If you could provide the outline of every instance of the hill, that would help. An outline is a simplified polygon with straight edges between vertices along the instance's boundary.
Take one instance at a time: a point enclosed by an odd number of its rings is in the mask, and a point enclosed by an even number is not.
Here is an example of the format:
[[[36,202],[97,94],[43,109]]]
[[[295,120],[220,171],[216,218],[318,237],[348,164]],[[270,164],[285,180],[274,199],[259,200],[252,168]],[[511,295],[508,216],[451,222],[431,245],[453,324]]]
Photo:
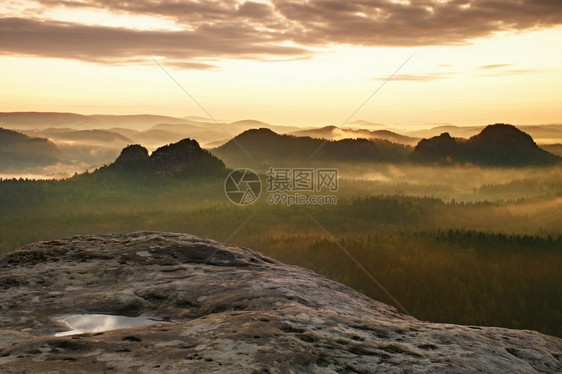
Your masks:
[[[186,136],[181,133],[157,128],[160,124],[146,131],[140,131],[131,129],[115,128],[110,129],[109,131],[122,135],[130,140],[128,144],[139,143],[137,144],[142,144],[149,149],[153,150],[162,145],[177,142],[187,137],[198,138],[194,136]],[[176,125],[180,127],[185,125]]]
[[[426,129],[416,130],[403,133],[405,135],[420,138],[428,138],[437,136],[443,133],[448,133],[453,137],[457,137],[468,138],[476,135],[484,129],[484,126],[464,126],[442,125]],[[549,144],[562,142],[562,125],[551,124],[549,125],[528,125],[518,126],[519,129],[527,133],[539,144]]]
[[[253,129],[263,128],[271,130],[279,134],[286,134],[303,129],[302,127],[294,126],[274,125],[257,120],[249,119],[244,119],[246,120],[235,121],[227,124],[223,124],[223,127],[233,136],[238,135],[245,131]]]
[[[562,144],[550,144],[548,145],[542,145],[541,148],[551,153],[560,157],[562,157]]]
[[[55,144],[47,139],[41,138],[35,138],[29,137],[21,133],[14,131],[0,128],[0,171],[18,171],[25,168],[46,166],[56,164],[58,161],[59,151]]]
[[[208,122],[202,126],[198,126],[190,124],[171,124],[163,123],[154,126],[147,131],[133,136],[134,139],[140,141],[146,140],[150,141],[150,138],[155,135],[155,131],[160,132],[160,135],[169,136],[170,141],[174,137],[180,136],[180,139],[187,138],[196,139],[199,143],[204,145],[207,143],[223,140],[224,141],[229,138],[228,134],[215,123]]]
[[[188,116],[182,117],[184,119],[198,122],[207,123],[214,123],[214,122],[211,118],[191,115],[192,116]],[[224,122],[223,120],[219,120],[219,121]]]
[[[444,133],[448,133],[453,137],[468,138],[477,134],[483,130],[484,126],[463,126],[445,125],[441,125],[426,129],[416,130],[407,132],[404,134],[409,136],[421,138],[429,138],[437,136]]]
[[[336,141],[329,141],[304,136],[300,137],[292,135],[280,135],[266,128],[248,130],[221,146],[211,151],[230,166],[247,164],[258,159],[261,166],[278,165],[288,162],[306,162],[315,153],[312,161],[348,162],[367,161],[385,161],[396,162],[406,160],[410,151],[408,147],[382,140],[352,139],[347,139]],[[241,150],[240,145],[249,153],[254,160],[250,159],[245,152]]]
[[[562,159],[538,147],[531,136],[511,125],[503,124],[494,124],[486,127],[478,134],[466,140],[454,138],[448,133],[443,133],[438,136],[421,140],[416,147],[412,156],[414,160],[418,161],[444,163],[470,163],[478,165],[497,166],[510,166],[543,165],[560,162]]]
[[[29,130],[61,128],[79,130],[115,130],[122,135],[129,130],[135,130],[142,132],[153,130],[163,130],[179,135],[183,138],[188,137],[196,139],[203,144],[219,141],[229,138],[221,126],[234,136],[250,128],[261,127],[269,128],[282,133],[299,130],[299,127],[291,126],[277,126],[254,120],[244,120],[228,123],[220,122],[220,126],[209,118],[190,116],[180,118],[168,116],[146,114],[132,115],[85,115],[73,113],[43,112],[0,112],[0,126],[18,130]],[[171,140],[168,136],[166,140]]]
[[[98,129],[88,130],[78,130],[67,128],[46,128],[48,129],[32,130],[22,130],[21,132],[31,136],[39,136],[47,138],[56,143],[66,143],[86,145],[91,145],[110,146],[114,144],[127,145],[132,140],[116,132]]]
[[[184,139],[179,142],[160,147],[149,155],[148,150],[140,145],[130,145],[123,149],[117,159],[112,164],[103,167],[95,171],[93,175],[105,176],[109,175],[114,176],[118,176],[134,174],[149,175],[174,176],[211,176],[222,175],[226,173],[226,169],[223,162],[215,157],[206,150],[202,149],[196,141],[191,139]]]
[[[301,136],[307,136],[315,138],[320,138],[330,140],[355,139],[363,138],[372,140],[376,139],[381,140],[385,140],[396,143],[413,146],[417,144],[420,139],[403,135],[387,130],[373,130],[357,129],[339,128],[335,126],[325,126],[325,127],[314,129],[308,129],[291,132],[290,135]]]
[[[83,372],[247,373],[270,372],[280,373],[437,372],[457,373],[478,372],[503,373],[559,373],[562,368],[559,358],[562,340],[533,331],[424,322],[306,269],[282,263],[254,251],[186,234],[143,232],[74,237],[56,241],[33,243],[0,259],[1,285],[0,304],[5,306],[0,324],[0,354],[4,373]]]
[[[234,127],[241,126],[245,127],[264,128],[271,126],[270,125],[261,121],[249,119],[245,119],[247,120],[241,120],[229,123],[228,125]]]
[[[364,120],[356,120],[350,123],[364,128],[372,129],[374,128],[381,129],[386,129],[387,127],[385,124],[377,123],[372,122]]]

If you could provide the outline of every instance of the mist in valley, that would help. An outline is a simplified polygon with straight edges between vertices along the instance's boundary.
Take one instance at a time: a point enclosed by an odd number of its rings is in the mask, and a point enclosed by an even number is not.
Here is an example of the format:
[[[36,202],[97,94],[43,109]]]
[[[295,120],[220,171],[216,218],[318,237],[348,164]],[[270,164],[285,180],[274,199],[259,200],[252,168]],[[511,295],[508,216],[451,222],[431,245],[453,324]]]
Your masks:
[[[470,153],[456,153],[457,160],[440,156],[441,135],[437,134],[430,160],[415,158],[418,137],[426,132],[383,133],[382,139],[372,130],[316,129],[302,130],[247,121],[225,123],[236,137],[237,144],[199,118],[176,119],[178,123],[162,124],[135,118],[131,127],[122,122],[98,122],[95,130],[76,123],[27,128],[19,122],[16,136],[20,145],[4,158],[0,184],[0,254],[5,254],[27,243],[73,235],[146,230],[185,232],[259,250],[282,261],[303,266],[351,286],[375,299],[394,303],[341,252],[339,245],[348,249],[416,317],[430,321],[533,329],[562,337],[560,270],[562,263],[562,166],[528,144],[529,165],[478,165],[461,157],[472,157]],[[268,203],[266,187],[270,168],[338,169],[338,189],[328,193],[337,197],[337,205],[288,205]],[[249,168],[257,172],[262,183],[263,193],[252,205],[236,206],[225,197],[225,179],[231,169]],[[18,160],[27,144],[39,145],[42,149]],[[302,191],[302,195],[315,195],[318,191]],[[252,158],[239,149],[240,144],[248,151]],[[447,128],[456,136],[463,131]],[[189,136],[199,141],[179,141]],[[556,145],[543,148],[556,150]]]

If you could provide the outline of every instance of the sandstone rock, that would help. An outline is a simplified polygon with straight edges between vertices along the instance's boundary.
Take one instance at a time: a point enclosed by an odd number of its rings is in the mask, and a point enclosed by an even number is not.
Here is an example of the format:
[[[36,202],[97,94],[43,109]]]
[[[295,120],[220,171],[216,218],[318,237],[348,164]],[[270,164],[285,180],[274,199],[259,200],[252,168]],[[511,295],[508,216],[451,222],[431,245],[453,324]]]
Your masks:
[[[100,236],[78,236],[58,241],[35,243],[9,254],[0,260],[0,366],[2,373],[64,373],[117,372],[146,373],[158,372],[277,373],[376,373],[425,372],[471,373],[475,372],[506,373],[561,372],[562,340],[535,332],[488,327],[463,326],[424,322],[398,312],[393,308],[302,268],[283,264],[248,249],[235,247],[189,235],[151,232]],[[149,325],[67,336],[54,336],[69,329],[62,321],[62,317],[70,314],[101,314],[151,318],[155,322]]]
[[[113,176],[117,177],[126,176],[129,178],[133,175],[150,176],[177,176],[181,177],[200,176],[226,176],[227,170],[223,162],[206,150],[202,149],[196,140],[186,138],[178,142],[161,147],[157,149],[149,156],[147,149],[137,144],[128,146],[123,149],[115,162],[97,169],[93,174],[99,176]]]
[[[467,139],[461,139],[453,138],[447,133],[427,139],[422,139],[415,148],[412,157],[415,161],[457,163],[470,163],[478,165],[500,166],[544,165],[562,162],[561,158],[538,147],[531,136],[512,125],[498,124],[486,126],[479,134]]]
[[[114,164],[123,167],[135,167],[144,166],[148,163],[149,157],[148,150],[140,145],[134,144],[126,147],[122,150],[119,156],[115,161]]]
[[[207,151],[201,148],[197,141],[192,139],[187,138],[176,143],[163,146],[157,149],[151,154],[149,163],[152,169],[159,174],[177,174],[198,172],[215,173],[222,173],[225,169],[224,163],[219,159],[212,155]]]

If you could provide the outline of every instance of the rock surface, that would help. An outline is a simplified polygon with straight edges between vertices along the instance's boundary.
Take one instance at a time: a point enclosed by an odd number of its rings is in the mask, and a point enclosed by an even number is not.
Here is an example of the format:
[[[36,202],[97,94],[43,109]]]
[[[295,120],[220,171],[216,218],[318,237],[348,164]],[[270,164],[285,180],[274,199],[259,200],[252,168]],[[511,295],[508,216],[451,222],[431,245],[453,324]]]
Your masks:
[[[358,373],[439,372],[460,373],[485,372],[504,373],[561,372],[562,340],[535,332],[486,327],[463,326],[423,322],[397,312],[394,308],[373,300],[347,287],[301,268],[280,263],[250,250],[231,246],[189,235],[153,232],[94,236],[77,236],[63,240],[31,244],[0,259],[0,368],[2,373],[170,372],[267,373]],[[61,316],[81,313],[152,317],[157,322],[151,325],[69,336],[54,336],[70,328],[61,322]]]

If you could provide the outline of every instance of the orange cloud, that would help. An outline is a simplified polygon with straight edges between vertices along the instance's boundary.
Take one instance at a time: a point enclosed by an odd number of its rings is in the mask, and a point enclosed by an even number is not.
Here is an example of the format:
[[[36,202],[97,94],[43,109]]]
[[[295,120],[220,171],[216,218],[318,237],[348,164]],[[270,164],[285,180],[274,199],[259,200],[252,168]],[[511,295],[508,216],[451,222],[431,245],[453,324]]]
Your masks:
[[[386,0],[307,0],[271,0],[267,3],[251,1],[225,0],[165,0],[161,1],[143,0],[91,0],[86,2],[71,0],[35,0],[45,9],[94,9],[115,13],[171,19],[178,30],[149,30],[89,25],[51,20],[37,12],[33,18],[0,18],[0,53],[7,55],[26,55],[75,59],[107,64],[138,62],[151,55],[167,57],[167,64],[190,69],[208,69],[213,67],[209,60],[224,58],[259,59],[267,60],[300,58],[314,53],[314,48],[339,45],[382,46],[422,46],[466,43],[471,39],[489,36],[501,31],[518,31],[562,25],[562,2],[555,0],[417,0],[404,4]],[[434,75],[402,77],[420,81],[444,78]],[[482,69],[500,68],[505,65],[491,65]]]

